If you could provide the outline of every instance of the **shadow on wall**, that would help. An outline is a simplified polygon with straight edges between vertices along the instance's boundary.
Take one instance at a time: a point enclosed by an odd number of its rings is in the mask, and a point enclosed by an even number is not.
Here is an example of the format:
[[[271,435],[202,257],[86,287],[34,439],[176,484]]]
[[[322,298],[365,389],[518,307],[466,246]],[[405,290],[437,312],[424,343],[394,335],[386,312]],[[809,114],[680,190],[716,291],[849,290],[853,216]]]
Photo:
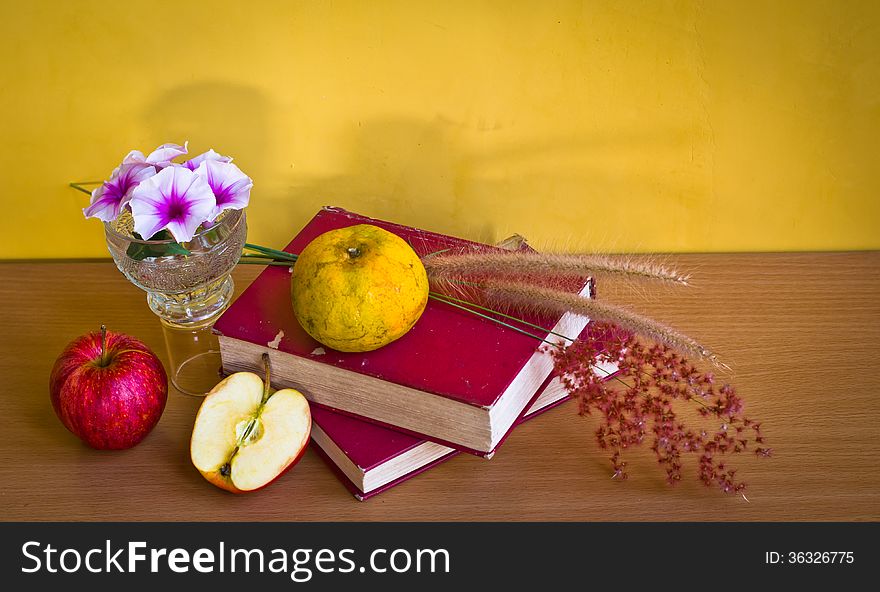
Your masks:
[[[462,147],[459,135],[441,122],[399,118],[387,118],[360,122],[347,130],[334,142],[340,152],[336,160],[338,174],[309,177],[294,172],[286,184],[290,193],[287,198],[305,207],[304,222],[322,205],[337,205],[377,218],[483,241],[491,241],[495,233],[488,219],[469,215],[469,196],[462,189],[469,176],[468,158]]]
[[[295,129],[278,130],[271,124],[275,105],[257,88],[221,82],[206,82],[177,87],[161,95],[145,109],[143,117],[148,128],[169,141],[189,139],[194,154],[210,148],[235,156],[236,163],[257,181],[250,221],[253,240],[276,246],[285,244],[322,205],[336,205],[376,217],[489,243],[515,232],[529,236],[533,231],[560,237],[556,248],[589,244],[600,250],[614,245],[619,228],[629,228],[635,221],[639,231],[648,233],[658,221],[641,219],[653,201],[663,199],[667,209],[664,224],[686,230],[693,204],[709,197],[708,167],[694,160],[694,154],[706,154],[700,144],[706,141],[700,129],[622,129],[618,126],[547,136],[509,135],[502,125],[476,121],[456,121],[440,116],[428,120],[397,117],[359,121],[331,140],[336,152],[332,164],[336,174],[308,175],[294,168],[279,173],[281,162],[295,163],[298,154],[276,155],[277,147],[291,144],[279,134],[295,134]],[[593,221],[601,211],[602,223]]]
[[[339,175],[305,177],[296,171],[287,179],[268,179],[278,171],[272,168],[274,161],[294,160],[296,155],[274,155],[271,147],[286,144],[271,125],[272,103],[260,90],[247,86],[214,81],[181,86],[162,94],[145,109],[143,119],[148,129],[169,141],[189,140],[193,155],[210,148],[235,157],[235,161],[260,186],[250,207],[250,224],[256,239],[283,246],[322,205],[338,205],[372,216],[445,232],[454,232],[479,240],[492,240],[493,232],[490,225],[476,223],[463,211],[456,185],[466,173],[466,166],[449,127],[437,122],[396,119],[364,122],[336,141],[340,155],[335,161]]]
[[[155,133],[161,131],[164,141],[182,142],[189,139],[191,154],[197,154],[212,148],[221,153],[235,156],[235,162],[253,178],[262,179],[267,172],[265,164],[268,155],[267,144],[269,140],[269,102],[260,90],[248,86],[210,81],[175,88],[157,97],[144,111],[143,118],[148,129]]]
[[[614,250],[621,229],[640,216],[643,229],[662,222],[666,226],[686,225],[692,204],[709,198],[708,176],[695,173],[694,144],[703,141],[698,130],[683,128],[613,129],[529,138],[502,136],[498,127],[464,123],[438,117],[431,120],[392,118],[363,121],[347,129],[333,144],[338,147],[337,174],[310,177],[294,172],[284,184],[303,224],[321,205],[339,205],[368,215],[491,244],[515,232],[527,235],[552,228],[558,244],[546,245],[551,248],[579,247],[600,250]],[[665,199],[667,215],[661,222],[642,215],[657,198]],[[280,243],[294,233],[275,217],[270,235]],[[598,211],[604,221],[596,222]]]

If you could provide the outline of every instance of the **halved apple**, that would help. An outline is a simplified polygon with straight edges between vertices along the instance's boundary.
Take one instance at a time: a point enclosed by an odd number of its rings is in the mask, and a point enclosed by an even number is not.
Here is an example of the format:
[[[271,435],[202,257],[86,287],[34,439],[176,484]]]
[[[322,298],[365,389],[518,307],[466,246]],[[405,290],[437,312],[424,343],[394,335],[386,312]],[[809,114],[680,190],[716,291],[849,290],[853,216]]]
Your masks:
[[[296,390],[286,389],[270,392],[268,356],[264,356],[267,372],[266,383],[255,373],[243,372],[232,374],[213,388],[203,401],[196,418],[191,440],[191,458],[194,465],[208,481],[219,487],[235,493],[244,493],[265,487],[297,463],[302,456],[308,444],[311,426],[311,416],[308,403],[304,396]]]

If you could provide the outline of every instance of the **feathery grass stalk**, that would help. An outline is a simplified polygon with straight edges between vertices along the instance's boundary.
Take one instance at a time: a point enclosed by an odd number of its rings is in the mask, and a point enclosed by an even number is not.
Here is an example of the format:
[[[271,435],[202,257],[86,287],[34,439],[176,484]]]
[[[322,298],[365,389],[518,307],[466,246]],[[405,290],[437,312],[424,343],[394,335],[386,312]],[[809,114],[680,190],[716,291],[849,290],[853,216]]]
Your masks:
[[[515,275],[521,277],[583,277],[602,274],[657,281],[680,285],[688,285],[690,276],[655,263],[593,254],[558,254],[515,251],[511,252],[500,252],[443,254],[422,258],[430,279],[439,280],[467,276]]]
[[[540,314],[549,315],[561,314],[569,311],[587,316],[595,320],[607,321],[637,334],[645,335],[678,350],[723,367],[715,354],[692,338],[662,323],[620,307],[559,290],[512,281],[496,280],[488,280],[482,283],[486,290],[489,301],[496,307],[513,307],[519,310],[530,310]]]

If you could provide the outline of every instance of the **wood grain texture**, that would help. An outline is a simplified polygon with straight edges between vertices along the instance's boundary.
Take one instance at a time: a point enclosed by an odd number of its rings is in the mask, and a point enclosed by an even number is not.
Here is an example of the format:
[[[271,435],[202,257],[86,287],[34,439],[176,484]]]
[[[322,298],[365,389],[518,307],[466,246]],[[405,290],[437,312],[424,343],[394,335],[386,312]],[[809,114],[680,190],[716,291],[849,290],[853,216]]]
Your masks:
[[[748,501],[698,485],[690,458],[683,484],[670,489],[647,450],[629,452],[631,478],[625,482],[612,481],[608,461],[593,441],[594,420],[578,417],[569,403],[519,427],[491,461],[464,454],[364,504],[354,500],[312,450],[299,465],[271,487],[251,495],[232,496],[208,484],[190,464],[188,446],[193,420],[200,401],[171,392],[167,408],[156,430],[139,446],[123,452],[91,451],[64,428],[52,412],[46,384],[54,359],[69,340],[104,323],[111,329],[136,335],[165,359],[161,328],[139,292],[108,262],[0,263],[0,300],[4,327],[0,350],[0,415],[4,420],[0,446],[0,520],[454,520],[611,520],[634,521],[703,520],[880,520],[880,345],[880,252],[857,253],[697,255],[669,256],[669,261],[696,274],[693,289],[652,291],[600,284],[598,297],[631,304],[713,346],[736,371],[732,378],[752,415],[761,419],[775,456],[768,460],[745,456],[736,463],[749,484]],[[234,273],[238,292],[254,278],[260,267],[243,265]]]

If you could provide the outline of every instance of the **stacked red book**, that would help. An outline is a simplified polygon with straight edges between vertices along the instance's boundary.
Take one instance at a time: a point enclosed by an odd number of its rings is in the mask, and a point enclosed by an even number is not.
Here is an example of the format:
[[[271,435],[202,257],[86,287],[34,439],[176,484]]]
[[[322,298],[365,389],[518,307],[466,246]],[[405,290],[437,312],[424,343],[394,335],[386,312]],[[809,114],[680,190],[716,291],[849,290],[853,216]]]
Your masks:
[[[433,299],[413,329],[399,340],[372,352],[345,353],[332,350],[313,340],[298,324],[290,302],[290,268],[268,266],[216,323],[225,372],[250,371],[261,373],[263,352],[271,354],[274,386],[297,388],[311,401],[313,409],[313,440],[360,498],[374,494],[461,451],[490,457],[517,421],[566,398],[560,388],[550,389],[552,361],[538,340]],[[368,222],[405,238],[420,256],[446,249],[464,251],[494,248],[476,243],[377,220],[335,208],[323,208],[284,249],[297,254],[313,239],[327,230]],[[556,319],[528,318],[529,323],[553,329],[540,337],[561,342],[557,335],[578,336],[589,321],[584,317],[568,314]],[[593,285],[589,281],[578,291],[588,298]]]
[[[358,500],[365,500],[419,474],[424,471],[459,454],[460,450],[322,408],[315,405],[312,409],[312,439],[317,445],[317,450],[343,483]],[[558,377],[549,377],[543,386],[538,395],[518,423],[528,420],[567,401],[569,396]],[[608,376],[613,375],[617,368],[608,362],[597,364],[599,371]]]

